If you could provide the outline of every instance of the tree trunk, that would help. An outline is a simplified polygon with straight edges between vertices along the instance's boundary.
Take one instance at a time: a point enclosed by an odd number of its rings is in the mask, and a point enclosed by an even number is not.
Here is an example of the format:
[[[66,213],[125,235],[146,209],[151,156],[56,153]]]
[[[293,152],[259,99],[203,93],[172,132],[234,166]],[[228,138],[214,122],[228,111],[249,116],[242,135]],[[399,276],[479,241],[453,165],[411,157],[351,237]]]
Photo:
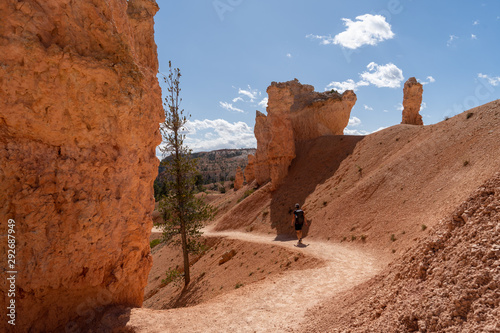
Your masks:
[[[183,255],[184,263],[184,274],[185,288],[187,287],[190,282],[190,272],[189,257],[187,245],[187,240],[185,222],[181,220],[180,230],[181,234],[182,246]]]

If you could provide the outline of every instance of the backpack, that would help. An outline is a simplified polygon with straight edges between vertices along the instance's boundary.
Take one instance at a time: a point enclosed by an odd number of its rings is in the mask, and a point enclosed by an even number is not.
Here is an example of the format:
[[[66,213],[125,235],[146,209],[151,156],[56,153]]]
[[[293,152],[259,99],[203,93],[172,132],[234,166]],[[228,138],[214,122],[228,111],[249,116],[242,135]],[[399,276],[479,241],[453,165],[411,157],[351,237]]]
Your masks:
[[[304,212],[301,210],[299,209],[294,211],[295,219],[295,223],[298,224],[303,224],[304,222]]]

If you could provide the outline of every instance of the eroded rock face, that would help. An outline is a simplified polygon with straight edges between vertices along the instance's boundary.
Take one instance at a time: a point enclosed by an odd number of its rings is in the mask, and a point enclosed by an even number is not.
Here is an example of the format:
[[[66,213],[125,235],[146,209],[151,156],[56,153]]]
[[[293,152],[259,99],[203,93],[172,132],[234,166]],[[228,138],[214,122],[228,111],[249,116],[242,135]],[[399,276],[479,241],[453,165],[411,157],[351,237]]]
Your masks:
[[[411,78],[407,80],[404,86],[404,93],[402,119],[402,124],[423,125],[422,117],[419,113],[421,107],[423,90],[423,86],[417,81],[415,77],[411,77]]]
[[[234,184],[234,188],[235,190],[239,190],[243,185],[244,181],[244,175],[242,170],[240,166],[238,166],[236,171]]]
[[[153,195],[153,181],[157,173],[158,161],[155,156],[155,146],[161,141],[157,126],[162,120],[161,92],[156,77],[158,68],[153,17],[159,8],[154,0],[36,1],[3,0],[0,4],[0,32],[4,35],[0,39],[0,199],[2,203],[0,235],[6,235],[7,218],[15,220],[17,281],[16,306],[17,314],[16,329],[20,331],[52,331],[76,328],[78,320],[91,320],[101,306],[116,304],[140,306],[152,261],[148,240],[152,225]],[[5,292],[5,279],[1,279],[2,308],[10,299]],[[5,236],[0,236],[1,255],[5,258],[7,241]],[[1,320],[0,331],[7,331],[6,320]]]
[[[267,90],[269,96],[267,111],[267,116],[257,110],[256,123],[254,131],[257,141],[257,150],[255,158],[255,177],[259,185],[271,180],[273,190],[278,187],[286,175],[291,162],[295,157],[295,143],[327,135],[341,135],[348,124],[351,110],[357,100],[354,91],[347,91],[342,94],[334,92],[315,92],[312,85],[302,85],[296,78],[295,80],[282,83],[273,82]]]
[[[246,180],[249,184],[255,180],[255,156],[253,155],[248,155],[248,163],[246,167],[244,172],[244,176]]]

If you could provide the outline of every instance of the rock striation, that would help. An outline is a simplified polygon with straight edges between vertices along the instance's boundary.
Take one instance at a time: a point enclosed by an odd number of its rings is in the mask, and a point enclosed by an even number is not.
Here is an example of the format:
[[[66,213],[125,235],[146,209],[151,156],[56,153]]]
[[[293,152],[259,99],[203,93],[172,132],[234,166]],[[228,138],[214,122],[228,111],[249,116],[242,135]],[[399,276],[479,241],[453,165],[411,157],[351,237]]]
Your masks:
[[[155,149],[161,140],[157,127],[163,116],[160,88],[156,76],[158,67],[153,18],[159,7],[154,0],[32,1],[5,0],[0,2],[0,163],[0,199],[1,203],[0,252],[5,259],[7,218],[15,221],[16,251],[16,330],[25,332],[78,331],[78,321],[91,321],[104,306],[118,304],[141,307],[144,289],[152,262],[148,239],[152,228],[153,194],[152,189],[158,166]],[[2,308],[10,301],[2,278],[0,293]],[[7,332],[6,320],[1,320],[0,331]]]
[[[421,106],[422,100],[423,88],[422,84],[417,81],[415,77],[411,77],[411,78],[407,80],[404,86],[404,93],[402,117],[402,124],[423,125],[422,117],[419,113]]]
[[[327,135],[341,135],[348,124],[351,110],[357,100],[354,92],[350,90],[346,91],[342,94],[332,91],[320,93],[314,91],[314,87],[310,85],[303,85],[296,79],[291,81],[280,83],[272,82],[267,90],[268,98],[267,116],[258,111],[256,117],[255,134],[257,141],[257,149],[255,157],[254,171],[255,179],[259,185],[271,180],[272,191],[277,188],[287,174],[288,168],[295,157],[295,144],[299,142],[309,140]]]

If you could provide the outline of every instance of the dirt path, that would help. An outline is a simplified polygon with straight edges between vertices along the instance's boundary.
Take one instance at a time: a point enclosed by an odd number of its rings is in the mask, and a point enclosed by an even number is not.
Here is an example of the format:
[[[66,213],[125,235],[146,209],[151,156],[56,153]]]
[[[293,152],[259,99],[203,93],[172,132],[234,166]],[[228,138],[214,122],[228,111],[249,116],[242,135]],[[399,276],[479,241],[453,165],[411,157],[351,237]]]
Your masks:
[[[376,257],[357,249],[348,248],[337,244],[304,240],[306,247],[295,247],[296,240],[276,241],[272,235],[261,235],[253,233],[233,232],[214,232],[206,229],[204,235],[230,238],[250,242],[273,244],[325,260],[325,266],[313,269],[285,272],[257,283],[252,284],[216,298],[209,302],[188,308],[165,310],[133,309],[127,327],[133,328],[136,332],[264,332],[291,331],[301,323],[307,310],[337,293],[348,289],[372,277],[382,268],[382,263]]]

